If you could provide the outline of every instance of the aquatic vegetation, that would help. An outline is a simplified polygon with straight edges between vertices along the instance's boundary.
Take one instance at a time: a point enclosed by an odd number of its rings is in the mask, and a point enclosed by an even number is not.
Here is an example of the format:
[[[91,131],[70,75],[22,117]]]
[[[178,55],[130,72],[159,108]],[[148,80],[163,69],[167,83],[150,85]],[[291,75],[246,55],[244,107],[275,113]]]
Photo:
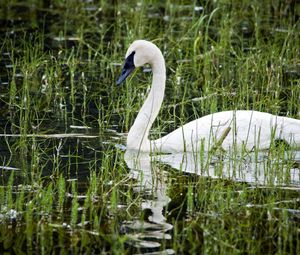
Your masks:
[[[150,134],[151,139],[159,138],[185,123],[210,113],[227,110],[251,109],[299,119],[300,108],[299,59],[299,4],[295,1],[283,3],[279,1],[194,1],[165,1],[116,1],[112,4],[105,1],[39,1],[21,2],[6,0],[0,6],[0,181],[0,253],[94,253],[127,254],[160,251],[169,254],[221,254],[296,253],[300,250],[299,227],[299,177],[299,148],[290,147],[276,140],[267,151],[234,150],[228,155],[218,148],[207,153],[202,150],[196,155],[140,155],[133,162],[124,150],[126,135],[146,97],[146,87],[150,85],[149,68],[145,67],[142,72],[135,72],[123,87],[115,86],[127,47],[134,39],[148,39],[158,45],[167,61],[166,97]]]

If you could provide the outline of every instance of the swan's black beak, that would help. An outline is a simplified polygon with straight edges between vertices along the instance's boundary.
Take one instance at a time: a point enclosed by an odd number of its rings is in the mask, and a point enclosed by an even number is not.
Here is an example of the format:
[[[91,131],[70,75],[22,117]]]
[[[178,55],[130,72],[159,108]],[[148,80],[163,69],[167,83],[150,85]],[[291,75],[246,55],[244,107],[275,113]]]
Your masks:
[[[134,56],[135,52],[133,51],[125,60],[124,66],[123,67],[122,72],[116,84],[119,85],[123,82],[124,82],[127,77],[132,73],[135,68],[134,61]]]

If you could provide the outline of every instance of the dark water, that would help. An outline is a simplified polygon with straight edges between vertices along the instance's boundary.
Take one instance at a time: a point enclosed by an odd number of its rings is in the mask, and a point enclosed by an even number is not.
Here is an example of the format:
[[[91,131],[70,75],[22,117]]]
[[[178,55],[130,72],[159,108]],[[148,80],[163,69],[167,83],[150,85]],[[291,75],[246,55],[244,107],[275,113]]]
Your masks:
[[[125,96],[127,88],[118,88],[114,85],[121,67],[127,44],[138,37],[153,39],[160,37],[168,45],[175,45],[179,37],[183,46],[180,51],[163,49],[168,59],[168,75],[173,76],[175,67],[181,62],[192,62],[190,55],[195,41],[188,29],[203,15],[209,15],[217,8],[244,10],[236,13],[238,22],[233,24],[232,49],[246,53],[264,51],[255,43],[257,22],[259,21],[261,41],[273,41],[282,45],[292,25],[299,34],[299,4],[295,1],[289,1],[264,4],[236,3],[231,6],[226,4],[217,6],[213,2],[197,1],[191,5],[188,0],[173,4],[154,2],[148,4],[131,1],[105,3],[101,1],[35,1],[25,2],[3,1],[0,7],[0,158],[1,187],[7,187],[12,171],[14,172],[13,189],[14,197],[18,197],[18,185],[28,185],[29,192],[24,195],[30,197],[35,191],[33,184],[47,185],[62,175],[67,183],[65,215],[41,215],[36,211],[35,216],[38,221],[37,233],[23,237],[23,232],[30,233],[28,223],[24,224],[25,213],[14,209],[9,211],[2,204],[0,221],[1,227],[0,252],[67,253],[130,253],[163,252],[169,254],[184,252],[193,253],[192,246],[193,240],[183,239],[188,233],[183,234],[182,249],[174,249],[174,237],[177,231],[184,229],[193,217],[189,215],[188,202],[183,199],[190,192],[189,181],[198,185],[200,181],[194,176],[182,175],[171,193],[171,203],[163,181],[155,190],[147,185],[139,192],[140,184],[134,185],[121,181],[126,178],[129,172],[135,175],[135,167],[124,155],[125,135],[136,114],[136,107],[127,117],[130,96]],[[181,86],[167,87],[166,102],[161,116],[169,116],[163,132],[168,132],[181,124],[179,118],[184,117],[188,120],[193,117],[195,106],[201,106],[200,93],[204,93],[206,87],[198,85],[206,81],[206,77],[193,72],[177,74],[177,84],[186,84],[185,89]],[[76,229],[70,227],[73,193],[72,182],[76,181],[79,207],[84,207],[92,169],[100,177],[103,188],[93,208],[88,209],[95,221],[95,214],[99,217],[99,225],[95,228],[91,219],[87,220],[85,228],[78,224]],[[299,86],[300,67],[297,59],[282,65],[281,82],[287,86],[279,92],[279,105],[272,105],[272,112],[297,116],[300,107],[291,106],[286,99],[299,96],[293,93],[293,86]],[[285,189],[277,191],[282,199],[286,197],[292,201],[288,218],[296,222],[299,218],[299,200],[292,200],[299,196],[299,155],[297,151],[293,158],[295,165],[292,169],[296,179],[287,186],[296,188],[291,191]],[[238,66],[233,65],[237,58],[232,53],[222,59],[216,59],[216,65],[221,71],[225,63],[231,63],[235,69],[220,78],[225,85],[233,81],[232,87],[238,88]],[[220,14],[216,11],[216,16],[208,27],[197,29],[198,34],[204,33],[206,29],[212,43],[222,37],[218,23]],[[161,168],[176,180],[176,159],[163,158]],[[193,229],[200,251],[205,252],[203,245],[206,232],[199,226]],[[245,188],[252,189],[252,181],[237,178],[237,186],[233,193],[242,192]],[[231,107],[220,92],[217,96],[215,110]],[[141,203],[128,208],[127,192],[134,197],[142,196]],[[254,82],[254,92],[248,103],[255,106],[255,94],[259,89],[260,81],[254,81],[254,75],[248,78]],[[139,159],[143,170],[152,170],[150,159],[146,156]],[[187,92],[192,103],[188,103],[183,107],[174,107]],[[114,209],[113,188],[116,182],[120,182],[116,209]],[[289,249],[294,252],[299,234],[294,233]],[[278,248],[266,241],[261,250],[274,251]],[[252,230],[263,240],[263,230],[270,227],[267,222],[259,231]],[[205,186],[219,185],[217,180],[207,178]],[[203,107],[197,114],[202,115],[210,112],[210,108]],[[257,7],[261,16],[257,18],[250,14]],[[207,205],[200,201],[197,208],[201,210]],[[268,189],[254,194],[262,197]],[[145,77],[137,74],[138,79],[146,83]],[[173,225],[176,220],[180,222],[175,231]],[[43,221],[50,222],[44,230]],[[217,74],[212,72],[211,79],[217,78]],[[175,81],[170,78],[169,83],[177,85]],[[272,70],[272,61],[266,65]],[[187,71],[194,70],[190,64]],[[168,218],[164,215],[168,207]],[[149,180],[155,178],[149,173]],[[78,210],[80,217],[83,210]]]

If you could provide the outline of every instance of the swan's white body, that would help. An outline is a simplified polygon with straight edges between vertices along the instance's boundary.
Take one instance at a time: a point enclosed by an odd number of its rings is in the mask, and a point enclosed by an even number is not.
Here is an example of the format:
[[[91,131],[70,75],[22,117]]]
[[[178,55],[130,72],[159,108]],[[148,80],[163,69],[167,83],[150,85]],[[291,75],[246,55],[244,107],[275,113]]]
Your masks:
[[[268,114],[263,112],[243,110],[235,111],[227,111],[211,114],[190,122],[175,130],[169,134],[159,139],[150,141],[148,137],[152,125],[159,112],[163,100],[165,88],[166,74],[165,62],[162,54],[158,47],[149,41],[139,40],[131,44],[126,54],[126,61],[130,58],[134,69],[147,63],[151,65],[153,74],[152,85],[149,94],[140,110],[136,119],[128,134],[127,141],[127,148],[133,150],[148,151],[171,152],[198,151],[202,149],[207,150],[218,144],[226,150],[233,148],[245,147],[250,150],[254,148],[263,149],[268,148],[273,140],[277,139],[284,140],[291,145],[296,146],[300,146],[300,120]],[[128,76],[130,72],[125,73],[126,63],[125,63],[123,71],[125,77],[117,82],[120,83]]]
[[[275,116],[267,113],[252,111],[241,110],[239,111],[228,111],[220,112],[208,115],[193,121],[174,131],[160,139],[153,141],[153,145],[165,152],[178,151],[198,151],[202,149],[206,150],[210,150],[220,142],[223,149],[228,150],[237,147],[245,146],[249,150],[254,148],[263,149],[270,147],[270,143],[276,139],[283,140],[290,144],[300,145],[300,120],[295,120],[290,118]]]

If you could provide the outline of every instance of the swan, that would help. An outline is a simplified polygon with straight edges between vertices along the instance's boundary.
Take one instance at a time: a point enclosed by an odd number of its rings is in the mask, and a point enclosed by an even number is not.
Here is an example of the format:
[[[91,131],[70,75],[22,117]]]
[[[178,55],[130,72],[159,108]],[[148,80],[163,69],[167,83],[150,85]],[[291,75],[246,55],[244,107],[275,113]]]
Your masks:
[[[144,40],[135,40],[129,47],[126,53],[124,65],[120,76],[117,81],[117,85],[122,84],[135,68],[142,66],[146,64],[150,64],[152,71],[152,83],[150,91],[135,120],[129,131],[127,138],[127,149],[148,152],[172,153],[185,151],[196,152],[202,149],[208,151],[217,146],[225,150],[229,150],[235,148],[245,148],[250,151],[255,148],[260,149],[268,149],[274,140],[283,140],[291,146],[300,146],[300,120],[252,110],[236,110],[219,112],[208,115],[192,121],[180,127],[168,134],[156,140],[149,140],[149,132],[153,123],[157,116],[163,101],[165,88],[166,74],[165,60],[161,51],[154,43]]]

